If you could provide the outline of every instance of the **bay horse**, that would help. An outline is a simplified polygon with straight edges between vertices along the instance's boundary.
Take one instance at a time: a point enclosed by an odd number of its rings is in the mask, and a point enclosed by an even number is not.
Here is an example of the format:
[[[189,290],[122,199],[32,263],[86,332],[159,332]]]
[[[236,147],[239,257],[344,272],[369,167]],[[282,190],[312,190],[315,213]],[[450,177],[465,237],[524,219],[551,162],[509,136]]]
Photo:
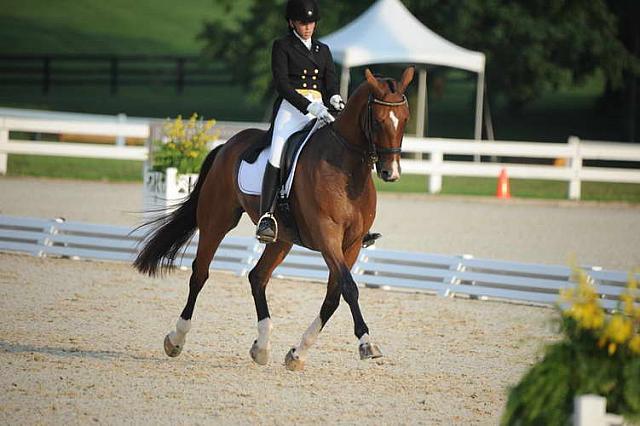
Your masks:
[[[319,129],[306,144],[300,155],[290,196],[291,209],[303,245],[322,254],[330,272],[325,298],[318,315],[302,336],[300,343],[289,351],[285,358],[285,366],[291,370],[302,370],[307,354],[322,329],[337,308],[341,295],[350,307],[361,360],[383,356],[380,350],[372,341],[358,303],[359,291],[350,271],[358,256],[363,239],[374,222],[376,207],[376,194],[371,171],[375,163],[378,177],[389,182],[400,179],[400,154],[405,125],[409,117],[409,109],[405,91],[414,76],[414,67],[405,69],[400,80],[376,78],[367,68],[364,81],[349,99],[344,110],[334,122]],[[259,196],[245,195],[239,190],[237,175],[242,154],[265,135],[263,130],[249,129],[240,132],[209,154],[202,165],[197,182],[191,194],[177,209],[143,225],[151,228],[142,241],[143,246],[134,262],[135,269],[152,277],[171,268],[181,248],[191,239],[197,228],[200,233],[196,257],[192,265],[187,302],[173,330],[165,337],[164,346],[167,356],[178,356],[184,347],[197,297],[209,276],[209,266],[219,245],[226,234],[236,226],[245,211],[254,223],[259,219]],[[256,363],[263,365],[269,361],[272,326],[265,291],[272,272],[286,257],[296,237],[291,230],[281,226],[277,241],[266,246],[258,262],[248,275],[257,314],[258,337],[250,348],[250,355]]]

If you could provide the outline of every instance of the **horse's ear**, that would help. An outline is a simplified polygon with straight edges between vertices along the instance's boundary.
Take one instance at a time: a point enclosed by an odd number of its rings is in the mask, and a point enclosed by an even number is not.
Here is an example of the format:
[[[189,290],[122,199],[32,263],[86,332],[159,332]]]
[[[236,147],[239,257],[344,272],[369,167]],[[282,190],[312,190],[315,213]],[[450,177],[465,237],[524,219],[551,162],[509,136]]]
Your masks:
[[[384,93],[384,91],[381,86],[380,82],[376,79],[368,68],[366,69],[365,70],[365,77],[370,86],[378,98],[379,97],[383,97]]]
[[[415,71],[415,67],[414,66],[410,66],[403,72],[400,84],[398,89],[400,93],[404,93],[406,89],[412,80],[414,76]]]

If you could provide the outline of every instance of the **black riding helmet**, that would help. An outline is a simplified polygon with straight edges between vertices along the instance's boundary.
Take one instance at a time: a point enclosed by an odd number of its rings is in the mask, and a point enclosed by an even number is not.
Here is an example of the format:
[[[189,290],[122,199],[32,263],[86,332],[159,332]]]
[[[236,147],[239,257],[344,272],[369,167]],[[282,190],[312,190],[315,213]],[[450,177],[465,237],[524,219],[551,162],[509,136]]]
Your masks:
[[[300,21],[304,23],[317,22],[320,18],[318,6],[316,0],[288,0],[286,7],[286,12],[285,19],[288,20]]]

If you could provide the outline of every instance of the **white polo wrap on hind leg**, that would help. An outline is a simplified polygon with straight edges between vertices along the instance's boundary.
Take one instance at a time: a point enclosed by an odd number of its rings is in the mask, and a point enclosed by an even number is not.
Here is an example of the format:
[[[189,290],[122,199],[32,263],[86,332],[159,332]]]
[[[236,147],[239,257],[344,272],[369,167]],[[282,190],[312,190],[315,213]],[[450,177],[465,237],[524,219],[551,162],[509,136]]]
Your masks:
[[[321,331],[322,327],[322,321],[319,315],[308,328],[303,335],[299,345],[295,349],[295,356],[300,359],[304,359],[309,349],[316,341],[318,336]]]
[[[369,335],[365,333],[366,334],[363,334],[359,340],[359,344],[361,345],[363,344],[370,343],[370,339]]]
[[[191,320],[186,320],[180,317],[176,323],[176,330],[169,333],[169,339],[171,343],[175,346],[183,346],[185,342],[187,333],[191,330]]]
[[[267,317],[262,320],[258,322],[257,326],[258,330],[257,346],[260,348],[269,348],[270,344],[270,337],[273,329],[273,325],[271,319]]]

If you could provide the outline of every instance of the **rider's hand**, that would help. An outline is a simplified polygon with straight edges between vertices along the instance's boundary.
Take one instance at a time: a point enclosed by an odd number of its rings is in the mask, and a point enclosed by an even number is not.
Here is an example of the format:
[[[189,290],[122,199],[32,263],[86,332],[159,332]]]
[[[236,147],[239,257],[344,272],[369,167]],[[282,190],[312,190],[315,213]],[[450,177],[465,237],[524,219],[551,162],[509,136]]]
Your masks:
[[[342,98],[342,97],[338,94],[331,96],[330,103],[336,111],[341,111],[345,108],[345,104]]]
[[[320,101],[314,101],[309,104],[307,108],[308,112],[319,119],[327,123],[333,122],[335,120],[333,116],[329,113],[327,107]]]
[[[314,116],[319,118],[320,116],[323,112],[327,112],[327,107],[320,101],[313,101],[308,105],[307,110],[308,112]]]
[[[328,124],[336,120],[335,119],[326,109],[319,115],[318,114],[318,119]]]

